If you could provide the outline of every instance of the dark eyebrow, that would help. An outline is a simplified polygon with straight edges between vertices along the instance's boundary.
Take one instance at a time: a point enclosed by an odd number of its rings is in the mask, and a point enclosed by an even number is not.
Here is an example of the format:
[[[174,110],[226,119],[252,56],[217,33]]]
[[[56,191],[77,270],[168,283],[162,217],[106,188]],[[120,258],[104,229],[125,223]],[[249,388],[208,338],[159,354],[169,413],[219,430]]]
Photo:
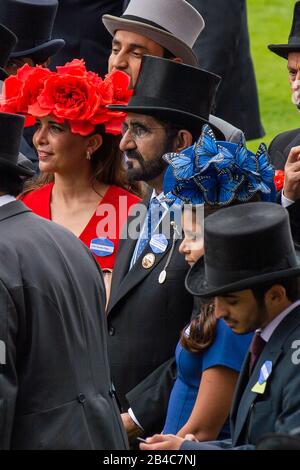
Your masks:
[[[231,298],[235,299],[239,298],[238,295],[232,294],[223,294],[219,296],[222,297],[227,298]]]
[[[148,128],[148,125],[145,123],[141,121],[135,121],[133,120],[129,123],[132,125],[140,126],[143,127]]]
[[[141,49],[145,51],[146,52],[148,52],[148,49],[144,46],[140,44],[135,43],[131,43],[127,45],[131,50],[134,49]],[[115,39],[112,40],[112,45],[121,46],[121,42]]]

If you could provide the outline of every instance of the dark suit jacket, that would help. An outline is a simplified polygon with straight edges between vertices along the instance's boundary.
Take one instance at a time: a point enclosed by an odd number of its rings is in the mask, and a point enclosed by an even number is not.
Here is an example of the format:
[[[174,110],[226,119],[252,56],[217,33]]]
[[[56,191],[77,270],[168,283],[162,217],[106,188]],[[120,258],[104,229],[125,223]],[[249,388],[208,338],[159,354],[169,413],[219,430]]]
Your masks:
[[[112,38],[104,26],[101,19],[104,14],[109,14],[117,16],[121,16],[123,7],[123,0],[59,0],[59,4],[52,35],[55,38],[63,38],[67,42],[63,49],[52,58],[51,63],[51,68],[56,65],[60,65],[75,58],[83,58],[86,62],[87,69],[94,71],[102,76],[107,72],[107,63],[111,48]]]
[[[250,52],[246,2],[245,0],[215,0],[211,1],[203,0],[188,0],[202,15],[206,24],[205,28],[197,40],[194,47],[200,66],[221,76],[222,80],[217,93],[215,115],[229,122],[244,131],[247,140],[262,137],[264,132],[260,119],[257,89],[253,65]]]
[[[279,169],[283,170],[287,159],[291,149],[293,147],[300,145],[300,129],[290,130],[282,133],[276,136],[272,141],[268,149],[271,161],[275,168],[275,169]]]
[[[20,200],[0,207],[0,333],[1,345],[5,344],[5,357],[0,366],[0,449],[125,449],[127,440],[125,436],[111,385],[108,362],[105,317],[104,313],[105,297],[103,280],[96,263],[86,248],[73,234],[59,226],[35,215]]]
[[[300,385],[299,360],[300,316],[300,306],[289,313],[276,329],[264,349],[250,377],[248,372],[250,355],[246,357],[239,379],[236,390],[231,413],[231,426],[232,442],[231,447],[243,449],[253,449],[262,436],[271,432],[280,432],[300,426],[300,398],[299,389]],[[266,360],[272,361],[273,368],[264,393],[260,394],[250,391],[258,380],[260,369]],[[199,449],[203,448],[201,443],[192,443],[186,441],[181,449]],[[216,445],[223,447],[225,443],[221,441],[211,445],[211,449]],[[205,446],[210,445],[208,442]]]
[[[292,234],[294,242],[298,245],[300,246],[300,200],[298,200],[286,208],[289,214],[290,224]]]
[[[165,253],[157,254],[155,264],[149,269],[142,268],[141,260],[145,254],[151,252],[151,248],[147,246],[139,259],[129,271],[132,256],[137,240],[120,240],[119,250],[113,275],[111,293],[108,309],[109,353],[112,376],[116,391],[124,411],[128,409],[128,402],[126,397],[135,402],[134,412],[139,421],[148,433],[161,431],[168,401],[168,393],[165,393],[160,402],[160,410],[157,410],[157,402],[153,401],[156,386],[160,380],[160,372],[154,374],[153,379],[145,382],[145,386],[138,389],[138,393],[134,393],[133,389],[164,363],[173,357],[180,332],[191,316],[193,297],[185,290],[184,281],[188,267],[183,256],[179,254],[178,249],[181,240],[177,240],[173,254],[168,268],[166,281],[160,285],[158,281],[159,275],[164,268],[171,248],[171,240]],[[171,382],[173,372],[168,372]],[[128,224],[134,219],[129,217]],[[153,402],[153,411],[151,406]]]

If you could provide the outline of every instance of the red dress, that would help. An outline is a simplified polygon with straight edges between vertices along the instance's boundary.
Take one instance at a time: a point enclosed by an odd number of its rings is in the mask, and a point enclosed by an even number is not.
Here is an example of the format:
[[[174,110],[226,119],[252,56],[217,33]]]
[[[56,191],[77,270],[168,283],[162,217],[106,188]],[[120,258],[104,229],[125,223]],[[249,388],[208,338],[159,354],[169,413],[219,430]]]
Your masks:
[[[119,241],[119,235],[127,219],[131,207],[141,201],[138,197],[123,189],[117,186],[111,185],[108,189],[90,220],[79,237],[82,242],[90,249],[102,269],[113,269]],[[22,200],[34,213],[51,221],[51,206],[50,206],[52,190],[54,183],[50,183],[40,188],[25,195]]]

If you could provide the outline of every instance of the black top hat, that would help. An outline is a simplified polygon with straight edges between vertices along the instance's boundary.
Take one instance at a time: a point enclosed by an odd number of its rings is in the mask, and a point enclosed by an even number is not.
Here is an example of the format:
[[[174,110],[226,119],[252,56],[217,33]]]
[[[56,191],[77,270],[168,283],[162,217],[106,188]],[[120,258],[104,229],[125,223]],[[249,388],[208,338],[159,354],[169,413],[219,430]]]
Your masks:
[[[43,62],[56,53],[64,46],[65,42],[63,39],[51,39],[53,26],[58,6],[58,0],[0,0],[0,22],[12,30],[18,36],[18,43],[16,48],[10,57],[29,57],[39,63]]]
[[[7,28],[1,24],[0,25],[0,80],[4,80],[8,76],[4,69],[3,68],[6,64],[9,57],[17,42],[17,38],[14,33]]]
[[[256,202],[230,207],[217,212],[206,218],[204,229],[205,251],[204,257],[198,260],[188,273],[186,280],[186,288],[193,294],[202,297],[211,297],[251,288],[265,282],[275,282],[300,275],[300,258],[299,251],[295,251],[291,235],[288,214],[284,208],[274,203]]]
[[[300,3],[299,1],[295,3],[293,20],[290,35],[288,40],[288,44],[277,44],[279,45],[273,44],[267,46],[271,51],[284,58],[287,59],[290,52],[300,52]]]
[[[20,144],[23,132],[24,117],[19,115],[4,113],[0,113],[0,170],[4,168],[13,172],[21,176],[30,176],[34,175],[34,171],[30,167],[27,161],[19,152]]]
[[[163,120],[168,120],[186,126],[187,129],[196,129],[199,125],[199,135],[201,132],[202,125],[209,122],[209,117],[217,89],[221,79],[219,76],[205,70],[188,65],[161,58],[145,55],[142,60],[141,70],[136,85],[134,93],[127,106],[115,105],[109,106],[109,109],[114,109],[155,116]],[[217,128],[210,123],[210,125],[214,130],[218,139],[225,140],[223,133]]]

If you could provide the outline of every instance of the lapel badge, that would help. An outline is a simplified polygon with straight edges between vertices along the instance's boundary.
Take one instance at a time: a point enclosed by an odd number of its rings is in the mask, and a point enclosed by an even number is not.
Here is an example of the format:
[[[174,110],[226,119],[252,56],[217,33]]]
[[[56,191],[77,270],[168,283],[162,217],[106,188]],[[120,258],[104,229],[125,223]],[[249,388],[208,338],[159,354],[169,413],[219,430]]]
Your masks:
[[[145,255],[142,260],[142,267],[146,269],[149,269],[154,265],[155,261],[155,255],[153,253],[149,253]]]
[[[265,361],[260,370],[259,378],[258,381],[253,387],[251,391],[255,393],[262,394],[265,392],[266,385],[272,371],[272,362],[270,361]]]
[[[159,280],[158,278],[160,284],[163,284],[165,282],[167,275],[167,273],[165,269],[160,273],[159,278]]]

